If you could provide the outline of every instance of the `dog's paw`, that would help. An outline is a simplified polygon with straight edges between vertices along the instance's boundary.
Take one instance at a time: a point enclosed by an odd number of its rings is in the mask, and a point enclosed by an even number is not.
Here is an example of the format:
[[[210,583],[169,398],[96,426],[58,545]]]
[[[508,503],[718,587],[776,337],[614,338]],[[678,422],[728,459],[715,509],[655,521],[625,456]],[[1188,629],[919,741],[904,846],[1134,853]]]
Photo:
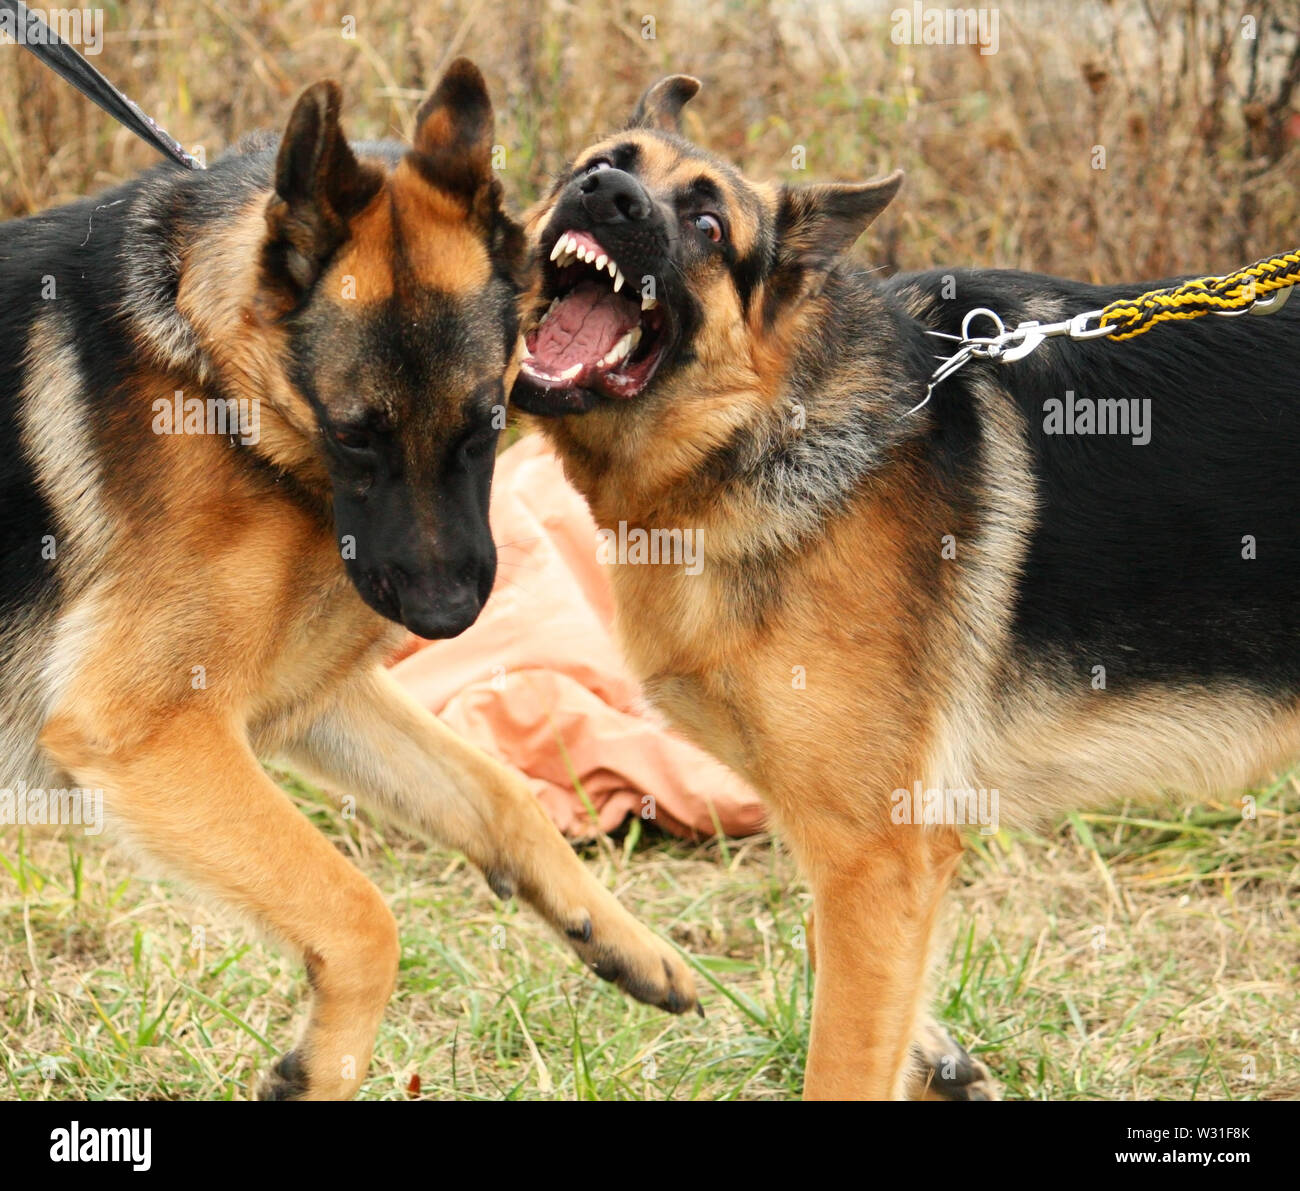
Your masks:
[[[999,1090],[988,1069],[954,1040],[948,1032],[932,1020],[926,1020],[912,1048],[913,1072],[909,1086],[910,1098],[921,1100],[960,1101],[991,1101],[999,1099]]]
[[[261,1101],[291,1101],[304,1099],[308,1088],[308,1079],[305,1063],[296,1051],[291,1051],[278,1060],[262,1080],[258,1088],[257,1099]]]
[[[693,974],[680,954],[631,915],[609,892],[579,868],[574,887],[561,882],[539,889],[519,888],[518,892],[567,940],[584,964],[601,979],[611,982],[630,997],[677,1015],[693,1011],[703,1016]],[[515,883],[496,872],[486,874],[491,888],[502,898],[515,893]]]
[[[693,1010],[702,1017],[704,1012],[699,1000],[693,975],[688,967],[676,953],[647,932],[648,939],[638,946],[614,945],[587,947],[574,945],[580,956],[599,978],[610,982],[635,999],[673,1014],[682,1014]]]
[[[693,974],[686,962],[677,952],[629,914],[612,896],[608,894],[608,902],[593,910],[580,912],[576,920],[561,928],[577,955],[600,979],[610,982],[631,997],[676,1015],[693,1010],[703,1015]]]

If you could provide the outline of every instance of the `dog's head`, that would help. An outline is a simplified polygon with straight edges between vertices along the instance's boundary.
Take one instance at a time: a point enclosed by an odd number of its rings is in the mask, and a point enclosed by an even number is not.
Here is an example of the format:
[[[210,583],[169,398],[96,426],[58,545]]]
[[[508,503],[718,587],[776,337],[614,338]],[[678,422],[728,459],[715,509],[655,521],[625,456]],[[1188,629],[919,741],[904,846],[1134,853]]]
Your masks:
[[[731,167],[680,136],[680,112],[700,86],[694,78],[673,75],[647,90],[625,130],[583,151],[529,218],[526,228],[540,265],[524,311],[525,351],[511,401],[530,413],[555,416],[640,404],[653,395],[656,405],[717,391],[729,376],[743,389],[749,364],[788,334],[803,305],[816,298],[829,271],[899,188],[902,174],[863,184],[776,186],[749,182]]]
[[[453,64],[419,110],[412,146],[350,146],[339,125],[340,92],[333,82],[316,83],[298,99],[279,147],[260,258],[260,309],[279,332],[292,401],[287,415],[328,479],[341,555],[356,589],[372,608],[424,638],[453,636],[472,624],[492,588],[497,558],[488,523],[488,499],[498,432],[503,422],[505,377],[517,339],[517,281],[525,253],[522,233],[501,211],[501,187],[492,170],[493,112],[482,76],[463,58]]]

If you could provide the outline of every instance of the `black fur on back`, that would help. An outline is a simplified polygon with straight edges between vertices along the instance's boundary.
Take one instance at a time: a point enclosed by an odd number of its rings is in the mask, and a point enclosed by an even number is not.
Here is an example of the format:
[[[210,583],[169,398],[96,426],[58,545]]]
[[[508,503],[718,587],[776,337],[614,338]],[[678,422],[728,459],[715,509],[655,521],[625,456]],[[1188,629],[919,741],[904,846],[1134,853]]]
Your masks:
[[[933,435],[949,439],[936,459],[978,452],[978,433],[969,420],[969,384],[981,371],[1008,393],[1025,418],[1040,506],[1014,608],[1014,636],[1026,652],[1063,658],[1083,677],[1101,664],[1110,687],[1125,683],[1237,681],[1279,698],[1300,694],[1300,333],[1300,301],[1266,317],[1206,317],[1162,324],[1129,341],[1049,339],[1025,359],[1007,364],[975,362],[937,389],[929,417]],[[1064,318],[1173,281],[1102,287],[1009,271],[934,272],[895,277],[880,290],[917,308],[916,294],[929,296],[923,326],[956,334],[966,310],[983,305],[997,311],[1009,328],[1028,318]],[[1080,399],[1150,399],[1150,441],[1143,446],[1122,435],[1045,434],[1045,402],[1069,391]],[[948,342],[924,336],[931,353],[950,354]],[[1244,557],[1246,538],[1254,539],[1254,559]]]
[[[42,558],[42,538],[56,533],[52,515],[21,443],[20,401],[28,365],[31,327],[44,311],[56,311],[79,356],[81,415],[89,419],[92,436],[119,395],[139,348],[128,321],[139,314],[167,310],[176,299],[181,252],[201,228],[235,213],[242,201],[270,182],[275,142],[265,136],[246,140],[205,171],[187,172],[169,164],[159,165],[108,191],[25,218],[0,223],[0,616],[7,618],[37,600],[53,581],[55,564]]]

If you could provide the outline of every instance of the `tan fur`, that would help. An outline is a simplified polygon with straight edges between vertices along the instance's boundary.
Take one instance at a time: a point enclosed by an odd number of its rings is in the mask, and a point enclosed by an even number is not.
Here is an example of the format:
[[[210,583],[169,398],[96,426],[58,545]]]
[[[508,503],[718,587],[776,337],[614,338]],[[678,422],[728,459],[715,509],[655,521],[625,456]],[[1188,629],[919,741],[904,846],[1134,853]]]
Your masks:
[[[679,730],[753,782],[811,885],[817,912],[810,929],[817,981],[804,1095],[811,1099],[930,1097],[931,1079],[954,1044],[921,1013],[933,924],[963,847],[956,827],[894,822],[894,791],[996,789],[1002,823],[1031,823],[1060,810],[1164,793],[1200,797],[1240,788],[1300,752],[1300,712],[1271,707],[1244,689],[1217,686],[1118,694],[1081,689],[1062,659],[1021,656],[1012,646],[1010,615],[1037,511],[1026,425],[1008,394],[988,382],[969,385],[987,460],[979,524],[964,524],[902,445],[879,467],[864,467],[851,500],[815,525],[762,494],[743,472],[716,480],[717,451],[732,443],[782,444],[796,410],[782,408],[795,346],[815,339],[828,312],[815,269],[771,298],[759,283],[746,311],[728,271],[717,258],[696,254],[688,282],[704,318],[686,359],[632,400],[599,402],[582,415],[538,420],[600,525],[694,531],[705,562],[697,575],[668,565],[618,565],[611,568],[621,641],[649,696]],[[578,165],[635,144],[635,178],[667,209],[680,188],[704,174],[722,194],[738,259],[755,244],[754,203],[773,221],[781,197],[776,187],[738,183],[726,166],[651,131],[632,128],[583,152]],[[831,425],[872,415],[873,385],[881,374],[830,384],[817,393],[818,412]],[[970,1100],[993,1095],[987,1072],[964,1056]],[[527,218],[534,241],[544,232],[558,189]],[[950,534],[962,566],[943,562],[941,543]],[[860,188],[892,193],[894,178]]]
[[[283,754],[338,793],[350,793],[467,854],[503,897],[517,891],[566,937],[585,963],[635,996],[680,1013],[696,1004],[694,981],[682,957],[633,920],[584,867],[544,814],[524,779],[470,748],[398,689],[381,664],[404,634],[363,602],[343,565],[330,508],[332,491],[315,413],[290,380],[282,291],[266,279],[263,246],[287,208],[266,189],[195,238],[184,251],[175,311],[137,320],[134,369],[102,425],[89,419],[68,329],[53,312],[32,326],[24,440],[60,529],[60,596],[51,612],[35,607],[6,664],[5,689],[39,689],[40,699],[4,711],[6,757],[26,779],[45,771],[104,794],[105,818],[123,838],[302,955],[312,983],[312,1007],[299,1044],[264,1082],[275,1098],[335,1099],[353,1094],[363,1079],[400,956],[396,922],[379,892],[317,832],[262,770],[257,758]],[[357,282],[357,306],[421,294],[472,295],[492,277],[483,202],[445,193],[404,159],[355,218],[356,226],[318,284],[340,302],[345,275]],[[151,428],[153,402],[173,397],[182,361],[203,378],[194,396],[210,396],[207,380],[220,380],[222,396],[260,402],[261,441],[238,448],[223,435],[156,435]],[[469,391],[504,365],[499,355],[456,372]],[[325,116],[333,93],[318,86],[305,97]],[[297,210],[301,249],[316,223]],[[311,132],[311,111],[301,101],[296,112]],[[347,417],[347,390],[330,413]],[[108,442],[114,467],[99,473]],[[459,346],[429,342],[430,353]]]
[[[694,1001],[692,976],[679,956],[640,925],[596,882],[547,819],[524,780],[466,746],[398,690],[378,662],[394,643],[394,628],[363,605],[339,567],[336,546],[319,525],[287,503],[268,507],[223,460],[219,443],[195,459],[196,440],[175,440],[156,479],[158,496],[177,499],[176,519],[164,518],[65,616],[70,623],[86,607],[92,630],[40,739],[46,754],[81,786],[105,789],[106,811],[124,835],[182,876],[255,921],[304,956],[313,979],[313,1010],[300,1049],[313,1074],[307,1098],[333,1099],[353,1094],[364,1074],[374,1033],[397,971],[396,927],[378,892],[317,833],[257,766],[254,756],[283,751],[334,790],[355,796],[464,851],[491,873],[500,873],[561,932],[579,931],[574,947],[588,963],[616,966],[620,982],[655,1000],[677,995],[683,1007]],[[223,492],[207,517],[191,501],[202,490]],[[195,689],[194,668],[202,666],[206,687]]]

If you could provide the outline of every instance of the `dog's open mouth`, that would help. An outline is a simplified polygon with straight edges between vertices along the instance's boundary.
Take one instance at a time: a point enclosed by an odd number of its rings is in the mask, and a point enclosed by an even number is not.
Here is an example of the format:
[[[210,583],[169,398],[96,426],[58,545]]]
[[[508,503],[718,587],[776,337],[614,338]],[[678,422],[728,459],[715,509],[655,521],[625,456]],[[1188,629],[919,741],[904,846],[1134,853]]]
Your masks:
[[[631,398],[645,389],[662,358],[667,341],[664,312],[653,297],[644,297],[624,276],[617,263],[590,232],[567,231],[556,240],[547,269],[545,292],[554,298],[536,327],[525,335],[525,350],[520,373],[535,385],[547,389],[588,389],[614,398]]]

